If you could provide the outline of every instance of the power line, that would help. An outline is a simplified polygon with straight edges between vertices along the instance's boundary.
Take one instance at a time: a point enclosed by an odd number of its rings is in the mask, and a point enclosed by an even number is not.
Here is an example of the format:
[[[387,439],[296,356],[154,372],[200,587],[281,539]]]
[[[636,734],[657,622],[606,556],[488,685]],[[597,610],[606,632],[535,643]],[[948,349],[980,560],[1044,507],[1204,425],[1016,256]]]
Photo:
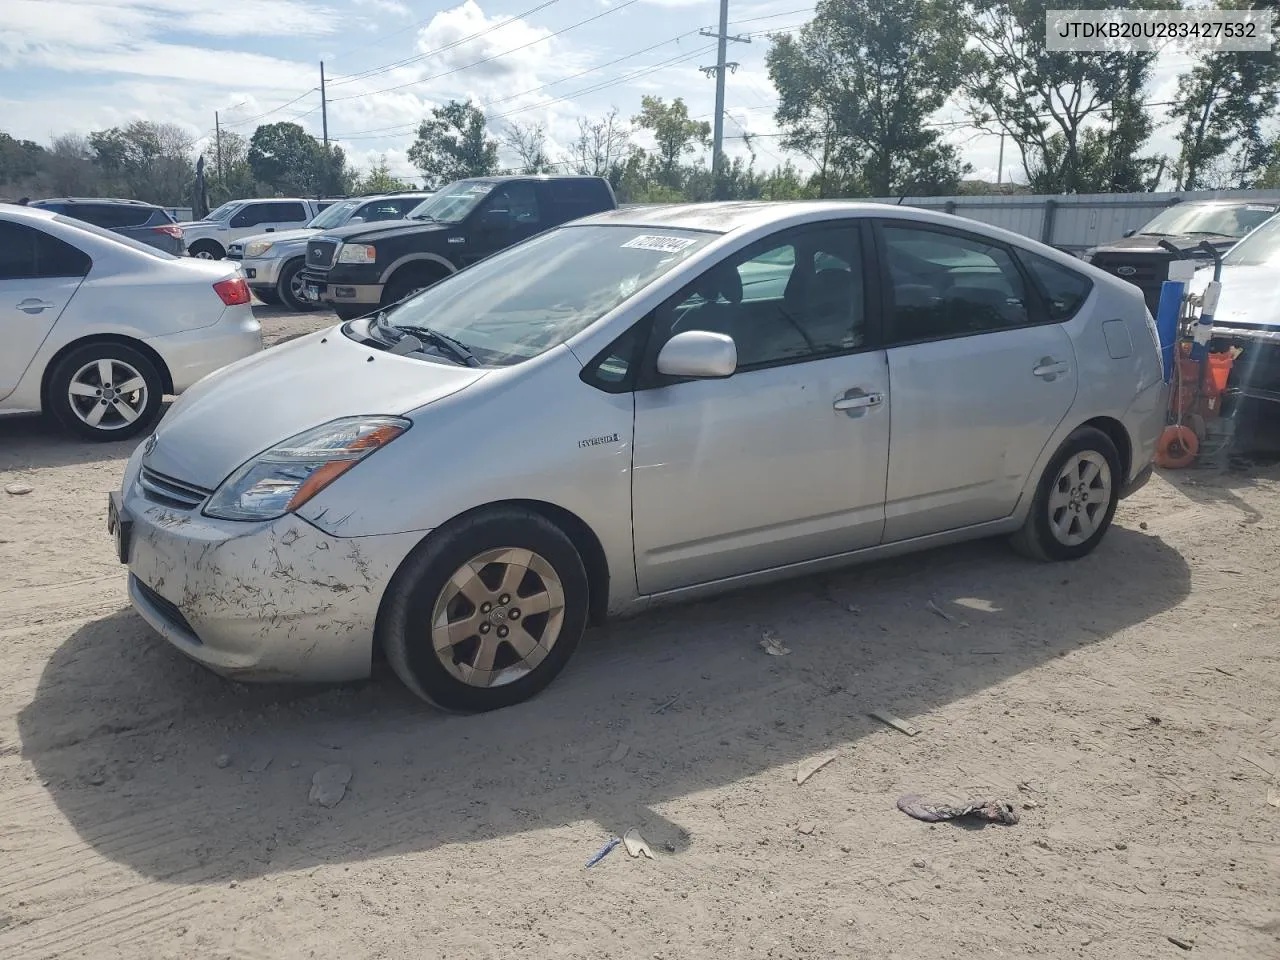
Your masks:
[[[497,60],[551,39],[562,34],[620,11],[640,1],[638,0],[623,0],[623,2],[590,17],[583,19],[551,33],[497,54],[477,60],[435,75],[374,91],[348,95],[344,97],[333,98],[333,102],[382,94],[421,84],[460,72],[467,69]]]
[[[258,115],[243,119],[223,122],[223,126],[241,126],[246,124],[255,122],[280,111],[296,103],[312,93],[317,92],[318,87],[312,87],[301,94],[277,106]]]

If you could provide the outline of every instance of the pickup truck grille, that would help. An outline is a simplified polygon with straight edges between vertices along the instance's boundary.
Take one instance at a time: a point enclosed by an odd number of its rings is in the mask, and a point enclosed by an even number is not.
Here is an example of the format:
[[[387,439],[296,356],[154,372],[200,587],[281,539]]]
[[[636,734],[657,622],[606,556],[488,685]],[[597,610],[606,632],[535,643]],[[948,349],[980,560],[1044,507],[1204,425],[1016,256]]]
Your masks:
[[[312,239],[307,242],[305,264],[309,268],[328,270],[332,265],[338,244],[337,241],[325,239]]]

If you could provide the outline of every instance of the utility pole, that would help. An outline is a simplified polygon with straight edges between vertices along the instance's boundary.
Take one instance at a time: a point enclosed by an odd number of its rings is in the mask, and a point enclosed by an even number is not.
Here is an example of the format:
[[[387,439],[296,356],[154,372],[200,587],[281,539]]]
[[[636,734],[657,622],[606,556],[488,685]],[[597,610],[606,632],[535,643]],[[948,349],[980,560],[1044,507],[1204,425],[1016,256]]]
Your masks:
[[[221,145],[220,124],[219,113],[215,110],[215,131],[216,153],[218,167],[219,179],[220,184],[225,188],[225,173],[224,169]]]
[[[327,196],[329,192],[331,169],[329,141],[327,129],[327,101],[325,83],[324,62],[320,61],[320,84],[324,162],[321,186],[321,196]]]
[[[728,15],[728,0],[720,0],[718,32],[712,33],[704,29],[700,31],[700,35],[716,37],[718,42],[717,65],[699,68],[707,76],[716,76],[715,109],[713,127],[713,150],[712,163],[713,185],[717,199],[722,199],[723,185],[721,181],[723,162],[724,104],[726,68],[734,73],[740,64],[736,62],[726,62],[727,41],[750,43],[750,38],[745,36],[730,37],[727,33]]]
[[[998,159],[997,186],[1002,183],[1005,132],[1002,130],[999,136],[999,152]]]

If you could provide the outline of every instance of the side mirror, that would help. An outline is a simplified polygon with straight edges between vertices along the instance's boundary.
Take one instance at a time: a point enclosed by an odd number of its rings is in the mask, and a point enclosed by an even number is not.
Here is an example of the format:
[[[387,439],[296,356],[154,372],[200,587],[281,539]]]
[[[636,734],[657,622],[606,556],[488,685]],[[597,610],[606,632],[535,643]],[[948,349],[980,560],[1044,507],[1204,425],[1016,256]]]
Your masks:
[[[668,340],[659,353],[656,364],[659,373],[669,376],[705,379],[730,377],[737,369],[737,351],[735,341],[728,335],[706,331],[692,330],[678,333]]]
[[[365,217],[357,215],[350,218],[347,222],[349,224],[357,224],[365,222]]]
[[[1137,233],[1136,229],[1130,229],[1123,234],[1124,238],[1128,238],[1133,236]]]

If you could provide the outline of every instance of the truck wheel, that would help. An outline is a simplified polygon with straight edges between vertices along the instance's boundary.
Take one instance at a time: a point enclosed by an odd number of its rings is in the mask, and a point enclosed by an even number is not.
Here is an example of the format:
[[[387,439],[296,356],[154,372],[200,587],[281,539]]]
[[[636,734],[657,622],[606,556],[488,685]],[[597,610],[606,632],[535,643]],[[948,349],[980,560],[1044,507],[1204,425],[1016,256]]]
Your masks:
[[[188,247],[188,254],[194,258],[210,260],[219,260],[225,257],[225,250],[216,241],[206,240],[199,240]]]
[[[286,263],[281,272],[275,291],[278,301],[293,310],[299,312],[304,312],[312,309],[312,305],[302,298],[304,284],[301,275],[305,262],[303,258],[296,258]]]
[[[333,311],[341,321],[349,321],[366,315],[372,313],[376,309],[367,305],[357,306],[334,304],[332,307]]]
[[[264,304],[269,305],[274,305],[280,302],[277,292],[272,288],[252,288],[253,295]]]
[[[385,307],[389,306],[432,286],[448,275],[442,268],[405,267],[394,274],[384,288],[380,306]]]

